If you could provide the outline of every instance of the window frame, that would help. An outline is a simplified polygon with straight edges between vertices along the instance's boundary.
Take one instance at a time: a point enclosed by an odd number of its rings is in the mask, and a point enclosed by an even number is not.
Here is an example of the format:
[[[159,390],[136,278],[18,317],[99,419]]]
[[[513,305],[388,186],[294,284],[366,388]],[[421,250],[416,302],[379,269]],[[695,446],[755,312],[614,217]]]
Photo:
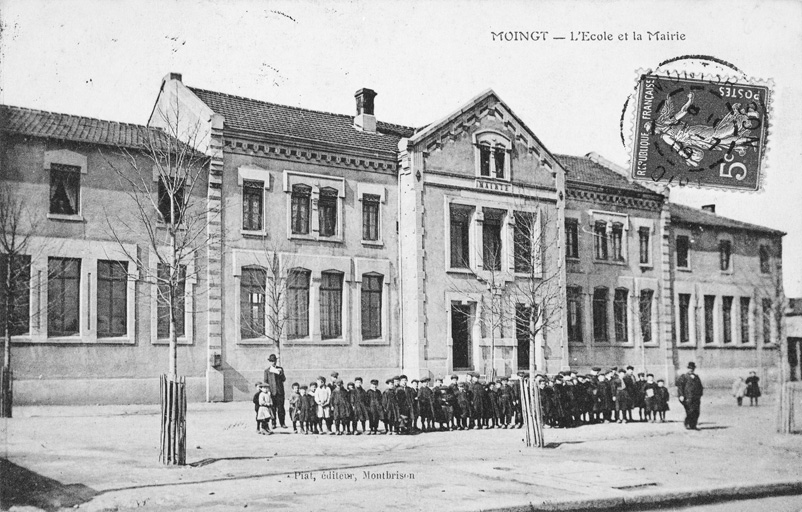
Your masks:
[[[360,332],[361,340],[369,341],[382,339],[384,336],[384,323],[383,319],[384,301],[384,276],[374,272],[371,272],[361,275],[360,292]],[[373,317],[378,318],[378,329],[370,330],[366,332],[365,328],[366,316],[366,299],[367,297],[368,321]],[[378,285],[375,289],[371,288],[366,288],[366,282],[376,282],[377,279]],[[378,295],[378,307],[376,310],[371,301]]]
[[[312,332],[311,326],[312,326],[311,310],[312,304],[311,300],[312,276],[311,270],[300,267],[295,267],[288,270],[287,280],[288,279],[287,307],[288,323],[287,332],[285,336],[288,341],[310,339]],[[301,308],[294,308],[289,301],[293,297],[299,293],[290,292],[290,290],[305,290],[305,294],[300,292],[305,298],[306,308],[305,318],[303,322],[306,328],[305,333],[293,331],[292,323],[293,321],[293,310]],[[294,280],[294,276],[304,275],[306,279],[306,287],[293,286]],[[298,318],[304,318],[300,312]]]
[[[610,261],[609,256],[609,235],[607,229],[607,221],[596,220],[594,223],[593,236],[594,234],[594,257],[595,261],[607,262]]]
[[[704,334],[704,346],[712,346],[717,344],[717,335],[716,316],[718,297],[715,295],[704,294],[703,297],[703,312]]]
[[[128,274],[129,261],[109,260],[97,260],[96,280],[97,284],[96,287],[95,308],[97,321],[96,324],[96,330],[98,338],[123,338],[127,336],[129,331],[128,320],[128,283],[129,279]],[[113,324],[114,316],[114,283],[122,283],[123,294],[122,298],[124,306],[124,328],[122,332],[110,330],[106,332],[101,332],[99,324],[101,305],[101,282],[108,282],[110,287],[109,292],[110,296],[106,298],[109,310],[109,325]],[[108,265],[112,270],[111,275],[106,278],[101,278],[101,264]],[[124,272],[122,276],[114,276],[114,268],[116,267]]]
[[[507,221],[507,211],[495,208],[482,207],[482,249],[481,253],[482,259],[482,269],[486,271],[499,272],[503,272],[507,268],[505,236],[505,225]],[[495,263],[494,268],[488,268],[487,263],[489,259],[491,264]],[[488,235],[488,226],[492,227]],[[493,231],[496,229],[497,233]]]
[[[638,308],[641,339],[644,345],[655,344],[658,340],[655,334],[655,330],[653,324],[656,316],[654,312],[655,303],[654,299],[655,293],[653,289],[649,288],[644,288],[639,291],[638,300]],[[648,340],[645,333],[648,332]],[[648,298],[648,300],[643,299]]]
[[[241,268],[239,278],[239,312],[238,319],[240,340],[247,343],[268,338],[267,305],[267,292],[268,280],[267,271],[261,267],[252,265]],[[261,281],[257,278],[255,283],[251,277],[246,284],[246,275],[251,276],[255,275],[261,277]],[[253,302],[253,295],[261,295],[261,302]],[[249,324],[256,327],[248,327],[244,321],[246,314],[249,318]],[[245,308],[246,302],[243,297],[248,291],[247,314]],[[257,310],[257,320],[253,318],[253,311]],[[260,320],[261,322],[261,330],[257,330]]]
[[[332,239],[341,236],[339,224],[339,201],[337,189],[330,187],[320,187],[318,194],[318,238]]]
[[[264,182],[251,180],[244,180],[242,187],[242,203],[243,207],[242,218],[242,232],[247,234],[252,233],[256,233],[260,234],[265,233],[265,210],[264,205],[265,199]],[[255,215],[251,208],[253,202],[248,197],[257,198],[258,211]],[[258,225],[254,226],[251,222],[254,218],[258,219]]]
[[[345,339],[345,328],[344,313],[347,309],[344,296],[345,288],[345,277],[344,273],[338,270],[325,270],[321,272],[321,277],[319,291],[319,302],[318,306],[320,311],[319,319],[320,323],[319,327],[321,340],[325,341]],[[327,310],[326,305],[329,299],[335,299],[329,305],[334,304],[334,314],[330,315]],[[331,286],[327,283],[327,279],[335,279],[339,286]],[[331,331],[327,333],[327,327],[336,327]]]
[[[680,270],[691,270],[691,240],[690,235],[684,234],[677,234],[675,237],[675,267]],[[685,265],[680,265],[680,239],[684,240]]]
[[[595,287],[592,299],[592,326],[593,324],[592,334],[594,343],[599,344],[606,344],[610,342],[609,329],[609,288],[605,287]],[[601,310],[596,308],[604,308]],[[600,324],[598,320],[602,321]]]
[[[574,218],[567,218],[565,220],[566,246],[565,257],[568,259],[576,260],[580,259],[579,250],[579,220]]]
[[[629,320],[631,315],[629,313],[629,290],[626,288],[619,287],[614,290],[613,311],[614,334],[616,343],[625,344],[631,343],[629,332]]]
[[[566,286],[566,315],[567,337],[569,343],[584,343],[583,304],[583,299],[582,288],[578,286]],[[572,316],[575,316],[575,327],[572,329]],[[572,312],[571,305],[575,306]]]
[[[769,245],[764,243],[759,245],[759,251],[758,249],[759,259],[760,274],[771,274],[771,264],[772,258],[771,251]]]
[[[734,296],[729,295],[721,296],[722,343],[725,347],[734,346],[734,331],[733,327],[734,317],[732,310],[732,308],[734,301]]]
[[[194,325],[195,300],[195,287],[197,283],[196,267],[193,258],[187,258],[177,263],[185,266],[184,305],[184,335],[177,337],[177,344],[182,345],[193,345],[195,332]],[[158,328],[158,320],[159,316],[158,307],[159,294],[157,280],[153,277],[158,275],[159,258],[156,254],[151,253],[148,270],[147,280],[151,290],[150,322],[151,326],[151,345],[169,345],[169,334],[166,339],[159,337]],[[169,254],[169,247],[158,247],[159,254]]]
[[[478,180],[492,180],[506,182],[511,181],[512,169],[511,162],[512,158],[512,143],[511,139],[499,131],[493,130],[483,130],[475,132],[472,136],[472,141],[474,148],[475,178]],[[498,155],[503,155],[503,167],[501,171],[498,170]],[[488,173],[483,173],[484,169],[487,169]]]
[[[294,184],[290,193],[290,200],[291,204],[290,211],[290,231],[293,236],[307,236],[311,235],[312,215],[312,186],[304,184]],[[296,230],[296,226],[300,224],[296,220],[296,216],[301,214],[304,206],[305,208],[305,225],[304,230]]]
[[[271,189],[271,184],[272,180],[269,170],[252,164],[247,164],[238,167],[237,172],[238,186],[242,189],[240,195],[243,205],[243,213],[240,226],[241,234],[247,236],[266,236],[267,232],[267,205],[268,193]],[[247,228],[244,216],[245,189],[247,181],[253,184],[261,184],[261,229],[254,230]]]
[[[449,203],[447,215],[448,223],[449,242],[447,246],[447,271],[457,271],[468,272],[475,267],[475,255],[473,255],[471,249],[473,245],[474,229],[475,218],[479,207],[471,205],[467,205],[456,203]],[[456,216],[464,217],[464,223],[461,219],[457,224],[463,224],[465,236],[459,239],[457,244],[461,252],[467,253],[461,256],[466,260],[462,262],[457,261],[455,266],[455,256],[454,252],[455,240],[454,220]]]
[[[34,290],[31,285],[33,266],[33,260],[30,254],[15,254],[11,272],[14,283],[14,290],[11,299],[12,305],[12,315],[10,333],[12,339],[30,336],[32,331],[31,312],[31,294]],[[6,313],[4,304],[7,291],[5,287],[6,270],[8,263],[8,254],[0,254],[0,332],[5,333]]]
[[[739,318],[740,340],[740,346],[747,346],[755,344],[752,330],[752,298],[748,296],[741,296],[739,299]]]
[[[283,170],[283,189],[287,197],[286,211],[287,235],[287,240],[312,240],[320,242],[329,242],[341,244],[345,242],[344,223],[346,190],[344,177]],[[293,193],[299,185],[310,188],[310,196],[308,202],[309,220],[307,233],[294,233],[293,212],[294,214]],[[327,197],[333,200],[328,206],[336,211],[332,235],[321,234],[321,210],[320,205],[321,191],[325,191],[323,200],[325,207]],[[326,191],[330,190],[337,193],[326,197]]]
[[[733,243],[730,238],[718,239],[719,265],[720,270],[722,273],[731,274],[733,271],[734,264],[733,257]],[[726,262],[726,268],[725,265],[725,260]]]
[[[80,169],[78,198],[77,199],[77,213],[73,214],[50,213],[50,188],[48,190],[47,219],[55,221],[80,222],[84,222],[83,213],[84,210],[82,204],[84,196],[83,185],[83,175],[88,174],[87,157],[80,153],[65,149],[60,149],[56,150],[48,150],[44,152],[43,165],[43,171],[49,173],[56,166],[66,166]],[[52,177],[48,175],[48,186],[50,186]]]
[[[638,228],[639,265],[643,267],[652,265],[651,234],[651,229],[645,225]]]
[[[689,346],[693,345],[693,340],[691,336],[691,326],[692,322],[691,317],[691,305],[693,298],[692,294],[688,293],[678,293],[678,303],[677,332],[678,344],[682,346]],[[687,297],[687,302],[683,303],[683,298]]]

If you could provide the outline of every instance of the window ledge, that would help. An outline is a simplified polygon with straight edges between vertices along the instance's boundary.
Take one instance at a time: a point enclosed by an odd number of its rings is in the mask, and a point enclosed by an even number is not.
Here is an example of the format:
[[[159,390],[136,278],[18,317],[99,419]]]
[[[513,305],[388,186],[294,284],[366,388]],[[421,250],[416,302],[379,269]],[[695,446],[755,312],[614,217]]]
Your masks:
[[[447,274],[448,273],[452,273],[469,275],[473,275],[474,273],[471,269],[463,268],[452,268],[450,267],[446,269]]]
[[[66,214],[62,214],[48,213],[46,217],[50,220],[62,221],[71,222],[84,222],[83,216],[79,214],[70,215]]]
[[[152,340],[152,344],[155,345],[164,346],[169,345],[169,339],[164,338],[160,338],[153,341]],[[177,338],[177,345],[193,345],[192,340],[188,340],[187,338],[182,336]]]
[[[77,344],[90,343],[85,338],[80,335],[76,335],[72,336],[62,336],[46,337],[43,341],[46,343],[64,343]]]
[[[267,234],[265,230],[251,230],[241,229],[240,233],[241,233],[242,236],[251,237],[263,237],[267,236]]]
[[[659,342],[655,341],[651,341],[647,342],[643,342],[642,345],[645,348],[659,348],[660,346]]]
[[[258,338],[250,338],[244,339],[240,338],[237,342],[238,345],[251,346],[251,345],[255,346],[274,345],[273,341],[268,338],[264,337]]]
[[[777,349],[779,348],[778,344],[774,343],[769,343],[771,344],[764,344],[762,348],[764,349],[768,349],[772,350]]]
[[[366,346],[386,346],[390,345],[389,339],[381,338],[372,338],[370,339],[364,339],[360,340],[359,345]]]
[[[531,278],[536,280],[543,279],[543,272],[516,272],[518,271],[510,273],[516,278],[520,278],[527,279]]]
[[[705,348],[715,349],[734,350],[744,349],[749,350],[754,350],[756,347],[754,343],[746,344],[737,344],[733,343],[727,344],[722,344],[711,344],[705,345]]]
[[[95,343],[102,344],[109,344],[130,345],[134,345],[134,340],[126,335],[122,337],[98,337]]]
[[[697,348],[695,343],[685,343],[687,344],[678,343],[677,345],[678,349],[695,349]]]
[[[333,237],[319,236],[315,239],[319,242],[336,243],[343,243],[344,241],[342,237]]]
[[[610,260],[594,259],[594,263],[601,264],[613,265],[618,266],[626,266],[627,264],[626,260]]]
[[[298,345],[303,346],[303,345],[326,346],[339,346],[350,345],[349,341],[343,338],[326,339],[318,338],[301,338],[297,339],[287,340],[283,343],[286,345]]]
[[[677,271],[686,272],[690,273],[693,270],[689,267],[675,267],[675,268]]]
[[[651,263],[643,263],[639,264],[639,266],[641,269],[642,270],[647,270],[655,268],[653,267],[655,266]]]
[[[733,270],[731,269],[727,270],[720,270],[720,273],[723,275],[731,275],[733,274]]]
[[[384,242],[380,240],[373,241],[369,240],[362,240],[361,242],[363,246],[382,247],[384,246]]]

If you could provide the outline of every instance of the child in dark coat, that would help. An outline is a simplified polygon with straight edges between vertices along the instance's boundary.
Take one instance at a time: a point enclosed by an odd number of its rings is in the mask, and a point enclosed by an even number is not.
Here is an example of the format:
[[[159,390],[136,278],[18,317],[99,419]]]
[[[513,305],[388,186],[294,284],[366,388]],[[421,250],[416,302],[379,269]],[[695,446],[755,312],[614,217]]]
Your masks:
[[[658,395],[660,393],[658,384],[654,380],[653,374],[648,374],[646,377],[646,381],[643,386],[644,404],[646,418],[648,421],[655,422],[657,418],[657,414],[659,411],[659,403],[660,399]]]
[[[298,423],[300,420],[300,384],[296,382],[292,384],[292,391],[289,400],[289,413],[293,428],[294,433],[298,433]]]
[[[665,422],[665,412],[670,410],[669,403],[670,394],[668,389],[664,385],[664,381],[661,379],[657,381],[659,394],[658,395],[659,399],[658,406],[658,410],[661,422]]]
[[[363,379],[357,376],[354,381],[353,390],[349,382],[349,396],[352,413],[352,428],[355,435],[361,434],[357,429],[357,423],[361,423],[362,433],[366,432],[365,426],[368,419],[367,400],[366,390],[363,387]]]
[[[343,385],[343,381],[340,379],[335,382],[335,387],[331,394],[331,405],[335,431],[336,435],[342,435],[346,429],[346,425],[350,422],[350,405],[348,400],[347,391]]]
[[[379,421],[383,419],[383,399],[382,394],[378,389],[379,380],[373,379],[371,382],[371,388],[366,392],[367,408],[368,419],[370,431],[369,430],[368,435],[378,435],[378,429]]]
[[[471,398],[469,393],[468,386],[465,382],[458,383],[457,400],[459,415],[457,421],[459,430],[464,430],[467,428],[471,428],[469,422],[472,415],[471,404]]]
[[[759,385],[759,377],[756,376],[756,372],[750,370],[750,376],[746,380],[746,395],[750,400],[750,406],[758,406],[758,399],[761,395],[761,391]]]
[[[395,387],[393,378],[386,380],[387,389],[382,394],[383,418],[385,429],[385,434],[390,435],[398,434],[398,428],[399,412]]]
[[[319,434],[318,426],[317,409],[317,404],[315,400],[315,392],[317,388],[317,382],[311,382],[306,392],[302,397],[301,419],[302,425],[305,425],[305,434]]]
[[[261,393],[260,387],[263,383],[259,382],[255,384],[256,388],[256,392],[253,396],[253,401],[255,413],[256,423],[256,432],[260,434],[260,420],[258,419],[259,403],[259,397]]]

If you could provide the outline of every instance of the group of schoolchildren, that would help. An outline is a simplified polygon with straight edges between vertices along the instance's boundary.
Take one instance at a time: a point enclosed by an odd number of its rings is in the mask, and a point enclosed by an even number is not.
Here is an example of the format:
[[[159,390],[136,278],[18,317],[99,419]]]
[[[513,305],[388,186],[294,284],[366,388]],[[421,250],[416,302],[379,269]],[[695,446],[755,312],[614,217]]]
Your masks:
[[[528,373],[520,372],[511,378],[502,377],[492,382],[480,382],[479,373],[469,371],[467,380],[460,381],[457,375],[450,376],[448,385],[440,378],[409,379],[404,374],[385,380],[385,389],[379,390],[379,380],[371,380],[367,389],[361,376],[346,384],[333,372],[329,381],[322,375],[308,385],[293,383],[289,403],[289,416],[295,433],[342,435],[412,434],[418,432],[491,428],[522,428],[523,417],[519,379],[528,377]],[[555,429],[588,424],[615,421],[620,423],[633,421],[633,409],[639,409],[639,421],[665,421],[665,413],[668,409],[669,393],[662,379],[655,381],[652,374],[635,374],[632,366],[623,369],[613,368],[604,373],[596,366],[589,375],[580,375],[573,371],[561,373],[550,378],[539,373],[534,378],[539,390],[544,424]],[[257,415],[257,430],[263,434],[270,434],[269,424],[274,408],[267,384],[259,383],[260,390],[254,397]]]
[[[665,422],[665,413],[669,408],[670,393],[663,379],[654,380],[654,374],[636,373],[631,365],[626,368],[611,368],[604,372],[598,367],[592,368],[592,374],[581,375],[574,371],[565,371],[551,378],[541,375],[535,376],[540,392],[544,424],[553,428],[569,428],[584,424],[607,423],[611,422],[626,423],[634,421]],[[634,420],[633,413],[634,409],[638,409],[638,419]]]
[[[460,382],[456,375],[451,376],[447,385],[442,378],[433,379],[427,378],[409,380],[404,374],[385,380],[385,389],[379,390],[379,380],[371,380],[367,389],[360,376],[345,384],[334,371],[329,382],[322,376],[308,385],[293,383],[289,403],[289,413],[293,430],[305,434],[358,435],[394,435],[433,431],[520,427],[524,424],[520,406],[520,390],[517,383],[504,377],[495,382],[481,383],[477,372],[468,373],[469,380]],[[253,397],[257,412],[257,430],[263,434],[271,433],[268,424],[271,417],[270,389],[265,383],[259,383],[260,391]]]

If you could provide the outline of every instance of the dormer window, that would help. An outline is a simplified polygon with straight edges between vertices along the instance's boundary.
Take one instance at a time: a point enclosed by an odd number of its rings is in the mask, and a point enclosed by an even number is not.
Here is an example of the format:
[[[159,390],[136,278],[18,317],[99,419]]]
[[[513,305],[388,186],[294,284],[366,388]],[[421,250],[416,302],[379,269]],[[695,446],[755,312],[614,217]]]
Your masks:
[[[512,148],[510,140],[501,133],[493,131],[485,131],[474,134],[473,138],[476,149],[475,155],[476,165],[476,175],[480,178],[504,180],[509,180],[511,175],[510,162],[508,155]]]

